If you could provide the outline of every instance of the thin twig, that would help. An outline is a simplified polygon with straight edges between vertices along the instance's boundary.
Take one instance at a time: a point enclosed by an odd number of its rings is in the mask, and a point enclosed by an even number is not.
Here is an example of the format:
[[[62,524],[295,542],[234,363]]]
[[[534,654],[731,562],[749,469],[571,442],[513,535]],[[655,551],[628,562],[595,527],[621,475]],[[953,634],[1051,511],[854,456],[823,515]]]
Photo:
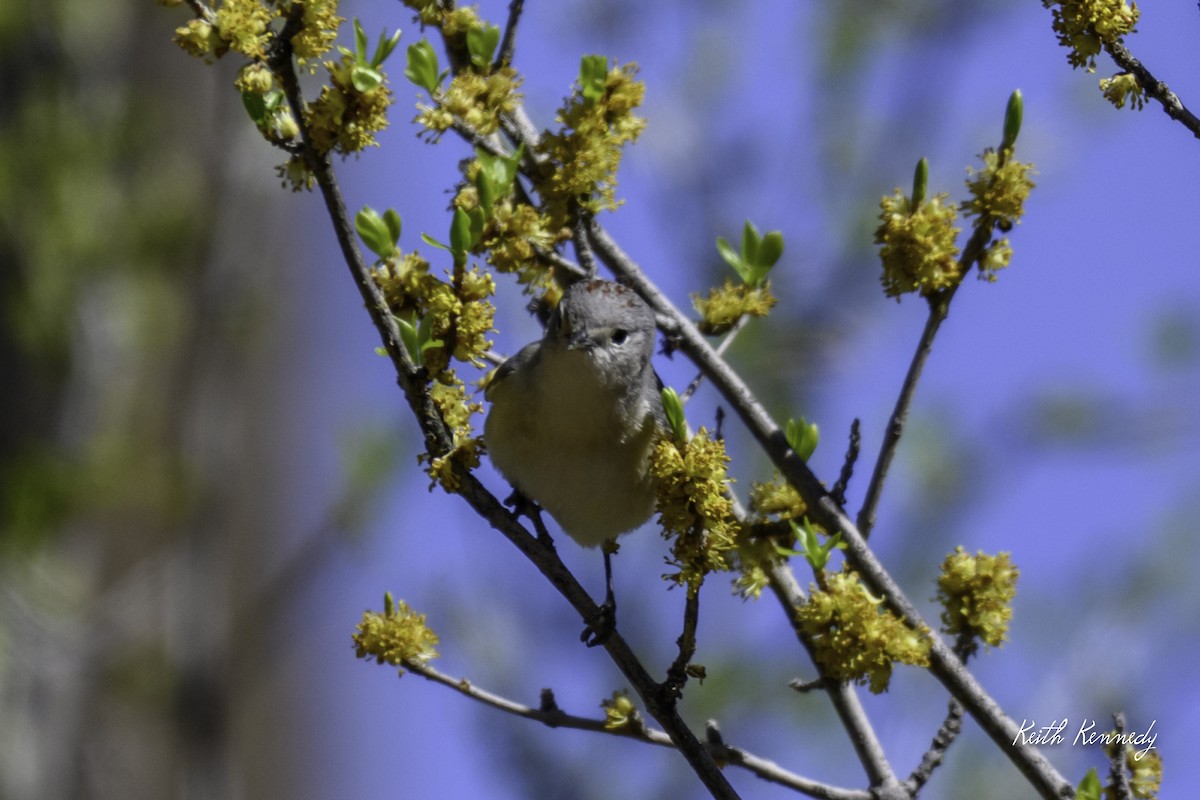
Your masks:
[[[845,494],[860,452],[861,445],[860,420],[856,417],[851,424],[847,449],[839,476],[830,493],[835,502],[841,507],[845,507]]]
[[[597,273],[597,263],[586,235],[585,224],[582,218],[583,211],[576,208],[576,218],[572,226],[572,240],[579,263],[588,279],[596,278]]]
[[[192,9],[198,18],[211,24],[215,19],[215,14],[209,6],[201,0],[185,0],[186,4]]]
[[[931,351],[934,339],[942,323],[947,317],[950,297],[946,296],[943,301],[931,302],[928,316],[887,426],[861,508],[857,517],[857,526],[864,539],[869,537],[874,525],[878,505],[887,476],[905,427],[909,411],[921,373]]]
[[[541,723],[549,727],[580,730],[619,737],[667,748],[676,748],[675,742],[664,731],[640,725],[609,728],[605,719],[583,717],[562,711],[544,692],[540,707],[534,708],[482,689],[465,679],[456,679],[428,665],[417,662],[404,664],[405,669],[499,711]],[[703,747],[722,762],[734,764],[765,781],[787,787],[822,800],[872,800],[868,791],[843,788],[820,783],[788,771],[776,763],[727,744],[718,737],[714,739],[710,733]]]
[[[1126,722],[1123,712],[1118,711],[1113,714],[1113,719],[1116,732],[1118,736],[1110,760],[1110,785],[1114,788],[1117,800],[1133,800],[1133,794],[1126,759],[1126,748],[1122,741]]]
[[[952,698],[948,702],[947,714],[920,762],[904,784],[912,797],[916,797],[932,775],[936,768],[943,762],[946,751],[955,740],[962,729],[963,707],[958,701]]]
[[[696,647],[696,631],[698,624],[699,602],[699,589],[695,592],[688,591],[685,601],[684,619],[681,633],[677,640],[678,654],[668,669],[663,687],[665,692],[676,697],[680,696],[688,678],[688,667],[695,653]]]
[[[510,64],[513,60],[515,49],[515,37],[525,0],[511,0],[509,7],[509,15],[496,57],[492,69],[499,69]]]
[[[1158,79],[1118,40],[1104,44],[1105,49],[1116,64],[1124,71],[1134,75],[1145,94],[1157,100],[1170,118],[1179,122],[1196,137],[1200,139],[1200,119],[1186,108],[1178,96],[1170,90],[1166,84]]]
[[[732,326],[715,349],[716,354],[723,357],[724,354],[732,344],[737,335],[749,322],[751,318],[749,315],[742,315]],[[680,396],[682,403],[686,404],[702,383],[704,377],[703,372],[699,372]]]

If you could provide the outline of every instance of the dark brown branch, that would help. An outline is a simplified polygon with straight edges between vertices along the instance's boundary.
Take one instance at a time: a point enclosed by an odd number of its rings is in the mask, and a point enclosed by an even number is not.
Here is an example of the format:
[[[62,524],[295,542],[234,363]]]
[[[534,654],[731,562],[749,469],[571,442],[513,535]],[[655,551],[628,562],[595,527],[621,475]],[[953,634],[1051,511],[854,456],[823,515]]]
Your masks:
[[[524,4],[524,0],[511,0],[509,7],[509,15],[496,57],[492,69],[497,69],[511,64],[515,51],[515,39],[518,25]]]
[[[1186,108],[1178,96],[1169,89],[1166,84],[1158,79],[1119,41],[1104,44],[1105,49],[1113,60],[1123,71],[1133,74],[1146,95],[1158,101],[1167,115],[1172,119],[1178,121],[1196,137],[1200,139],[1200,120]]]
[[[838,478],[830,492],[835,502],[840,506],[845,507],[845,494],[860,452],[861,445],[860,420],[856,417],[851,424],[848,444],[841,471]]]

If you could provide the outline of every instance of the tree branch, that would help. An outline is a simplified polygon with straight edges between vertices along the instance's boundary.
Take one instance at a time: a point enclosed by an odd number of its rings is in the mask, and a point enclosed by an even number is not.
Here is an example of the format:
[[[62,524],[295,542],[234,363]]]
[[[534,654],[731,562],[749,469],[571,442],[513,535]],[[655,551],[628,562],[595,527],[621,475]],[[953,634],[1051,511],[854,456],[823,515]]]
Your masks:
[[[509,7],[509,14],[501,42],[492,69],[498,69],[512,63],[515,51],[515,38],[521,13],[523,12],[524,0],[511,0]]]
[[[534,708],[479,688],[466,679],[453,678],[426,664],[405,662],[404,668],[426,679],[449,688],[469,698],[499,711],[541,723],[549,727],[573,729],[619,737],[667,748],[677,748],[668,733],[642,725],[610,728],[604,719],[588,718],[564,712],[552,703]],[[715,738],[710,734],[703,746],[719,761],[736,765],[765,781],[793,789],[822,800],[873,800],[870,792],[826,785],[790,772],[772,761],[728,745],[719,736]]]
[[[1165,83],[1159,80],[1119,41],[1105,43],[1105,49],[1113,60],[1123,71],[1133,74],[1144,92],[1159,102],[1164,111],[1170,118],[1179,122],[1196,137],[1200,139],[1200,119],[1185,107],[1180,98],[1169,89]]]
[[[885,431],[879,454],[877,458],[857,520],[858,529],[864,538],[869,537],[874,525],[878,506],[889,470],[905,428],[909,411],[921,373],[931,351],[934,338],[948,314],[950,295],[938,300],[931,299],[929,313],[915,352],[910,364]]]
[[[845,683],[828,679],[822,673],[820,681],[831,701],[874,790],[894,791],[899,784],[882,747],[853,687]],[[796,624],[794,610],[805,603],[804,593],[790,568],[785,564],[773,564],[767,570],[771,588],[788,616],[788,620],[797,638],[819,670],[819,665],[813,656],[811,644]]]

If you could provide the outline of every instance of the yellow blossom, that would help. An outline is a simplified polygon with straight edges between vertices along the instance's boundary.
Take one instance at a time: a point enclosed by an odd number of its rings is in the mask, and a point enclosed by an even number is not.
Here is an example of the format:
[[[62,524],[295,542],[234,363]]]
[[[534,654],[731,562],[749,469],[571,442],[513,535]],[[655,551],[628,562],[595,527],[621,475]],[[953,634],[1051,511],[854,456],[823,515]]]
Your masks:
[[[1132,6],[1124,0],[1043,0],[1043,5],[1053,12],[1053,28],[1061,45],[1070,48],[1068,59],[1074,68],[1084,67],[1091,71],[1095,70],[1095,57],[1106,43],[1119,42],[1123,36],[1133,32],[1140,13],[1135,2]]]
[[[1012,563],[1009,554],[1004,551],[993,557],[980,552],[974,556],[968,555],[961,546],[944,560],[938,582],[938,597],[943,606],[942,619],[945,632],[956,635],[967,634],[982,641],[989,646],[999,647],[1004,641],[1012,615],[1011,604],[1015,594],[1019,571]]]
[[[929,643],[927,632],[912,629],[874,598],[861,583],[856,572],[844,571],[827,575],[825,588],[814,588],[807,602],[795,610],[796,623],[811,643],[814,657],[826,676],[834,680],[868,684],[872,693],[881,693],[888,688],[894,662],[926,667],[929,662]]]
[[[635,705],[625,690],[618,690],[613,693],[612,697],[601,701],[601,707],[605,713],[605,730],[615,730],[637,727],[641,725],[640,717]]]
[[[657,509],[664,536],[674,536],[670,562],[679,572],[663,576],[679,585],[687,585],[689,593],[695,593],[708,573],[730,569],[739,529],[728,494],[727,457],[722,440],[710,438],[706,430],[702,428],[684,444],[665,437],[657,444],[651,456],[650,473],[655,479]]]
[[[400,668],[400,675],[404,673],[403,667],[407,665],[422,664],[438,655],[434,648],[439,638],[425,623],[426,615],[417,613],[402,600],[395,604],[389,592],[385,597],[385,609],[383,613],[369,611],[365,613],[353,636],[357,657],[365,659],[373,658],[380,664],[387,663]]]
[[[711,289],[707,296],[691,295],[693,305],[701,318],[698,328],[707,335],[719,335],[728,331],[742,316],[765,317],[778,300],[772,293],[769,280],[764,280],[754,287],[743,283],[735,285],[731,280],[727,279],[722,287]]]
[[[960,229],[955,227],[956,207],[948,202],[949,194],[943,193],[922,202],[915,209],[900,189],[896,189],[893,195],[881,199],[880,225],[875,232],[875,243],[883,245],[880,252],[883,269],[881,280],[888,297],[898,297],[905,293],[918,292],[929,295],[958,283],[961,278],[961,268],[957,258],[959,250],[955,241]]]
[[[260,0],[223,0],[215,15],[216,26],[220,36],[232,49],[252,58],[265,58],[267,46],[272,36],[269,25],[274,15]]]
[[[300,31],[292,37],[293,52],[302,64],[307,60],[319,58],[330,50],[336,40],[339,26],[345,20],[337,14],[340,0],[302,0],[303,8],[302,25]]]
[[[603,94],[594,102],[590,102],[577,90],[558,112],[557,119],[562,127],[556,132],[548,132],[542,139],[540,150],[555,166],[547,178],[539,182],[548,218],[547,228],[553,230],[568,225],[573,203],[581,203],[592,212],[616,208],[616,176],[624,146],[638,137],[645,126],[645,120],[632,114],[642,103],[645,85],[635,79],[637,65],[612,66],[607,75]]]
[[[227,52],[228,47],[211,24],[200,19],[190,19],[187,24],[176,29],[174,38],[176,43],[186,52],[194,56],[202,58],[211,63],[215,59]]]
[[[1110,78],[1100,79],[1099,87],[1106,98],[1117,108],[1123,108],[1128,103],[1132,109],[1140,110],[1144,107],[1145,97],[1143,88],[1135,76],[1130,73],[1120,73]]]
[[[317,99],[309,103],[305,111],[305,118],[314,147],[322,154],[335,150],[344,156],[378,144],[373,134],[387,127],[386,111],[393,101],[393,95],[384,83],[361,92],[352,84],[351,75],[356,62],[354,55],[344,55],[340,62],[325,62],[332,82],[323,88]]]
[[[971,200],[963,204],[964,215],[992,216],[999,223],[1009,225],[1018,222],[1023,213],[1023,204],[1035,184],[1029,177],[1034,171],[1032,165],[1014,160],[1009,152],[999,153],[991,148],[980,155],[985,167],[980,170],[968,167],[968,179],[966,185],[972,196]]]

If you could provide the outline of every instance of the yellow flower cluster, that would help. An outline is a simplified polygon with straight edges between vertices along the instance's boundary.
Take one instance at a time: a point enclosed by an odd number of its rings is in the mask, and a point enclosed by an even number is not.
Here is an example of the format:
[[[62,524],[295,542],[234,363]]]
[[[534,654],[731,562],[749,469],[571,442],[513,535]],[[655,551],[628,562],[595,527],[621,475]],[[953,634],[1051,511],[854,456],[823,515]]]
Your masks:
[[[606,719],[604,728],[608,730],[617,730],[640,727],[642,723],[636,707],[625,690],[619,690],[614,692],[611,698],[606,699],[601,702],[601,707],[604,711]]]
[[[559,111],[556,118],[562,127],[556,132],[546,132],[539,148],[553,162],[554,170],[539,185],[552,231],[569,223],[573,203],[579,202],[591,212],[616,208],[616,177],[624,144],[636,140],[644,128],[646,121],[632,113],[642,104],[645,85],[635,79],[636,65],[612,66],[607,75],[603,94],[592,103],[577,90]]]
[[[782,520],[793,519],[801,519],[807,511],[806,503],[795,488],[776,473],[771,481],[766,483],[752,482],[749,500],[750,510],[757,515],[764,517],[770,517]]]
[[[967,187],[972,196],[971,200],[963,203],[963,215],[991,216],[1003,226],[1018,223],[1023,213],[1023,204],[1036,184],[1029,178],[1034,172],[1032,164],[1016,161],[1011,158],[1011,150],[1002,154],[989,148],[980,157],[984,164],[983,169],[977,170],[968,166]]]
[[[1120,749],[1124,747],[1124,756],[1125,768],[1129,771],[1131,795],[1140,800],[1155,800],[1160,790],[1163,774],[1161,754],[1156,750],[1141,752],[1135,746],[1121,743],[1113,730],[1113,739],[1105,745],[1105,750],[1110,760],[1116,758]],[[1105,789],[1105,800],[1116,800],[1119,796],[1112,786]]]
[[[386,111],[393,101],[393,95],[384,82],[363,92],[352,84],[351,74],[356,64],[354,55],[343,55],[340,62],[329,61],[325,63],[331,78],[331,84],[324,87],[317,99],[306,106],[305,119],[314,148],[322,155],[334,150],[344,155],[357,152],[369,146],[378,146],[374,134],[388,126]]]
[[[943,193],[921,203],[914,210],[909,200],[899,188],[891,195],[881,199],[881,223],[875,233],[875,243],[883,245],[880,252],[883,268],[881,279],[887,296],[894,297],[917,291],[927,296],[956,284],[961,280],[961,268],[957,259],[959,250],[955,240],[961,229],[954,227],[957,211],[955,205],[948,202],[949,194]]]
[[[201,19],[191,19],[187,24],[176,29],[174,39],[177,45],[190,55],[204,59],[210,63],[228,51],[228,46],[214,26]]]
[[[888,688],[894,662],[926,667],[929,662],[929,643],[926,631],[916,631],[882,606],[882,602],[871,596],[855,572],[844,571],[827,575],[825,589],[813,588],[809,601],[795,610],[797,624],[811,643],[814,657],[826,676],[834,680],[868,684],[872,693],[881,693]]]
[[[447,370],[430,387],[430,396],[452,433],[453,443],[451,450],[443,455],[435,457],[424,454],[420,458],[429,462],[427,473],[433,481],[448,492],[456,492],[461,486],[456,472],[456,465],[469,470],[479,467],[482,451],[482,440],[472,435],[471,416],[482,412],[482,403],[469,401],[465,386],[454,374],[452,370]]]
[[[1095,57],[1106,43],[1118,42],[1125,35],[1133,32],[1140,13],[1135,2],[1132,6],[1124,0],[1043,0],[1043,5],[1053,11],[1053,28],[1061,45],[1070,49],[1068,60],[1074,68],[1084,67],[1090,71],[1095,70]]]
[[[515,111],[523,96],[517,91],[521,81],[516,71],[506,66],[486,76],[467,70],[456,75],[434,105],[418,105],[419,112],[415,121],[437,136],[459,121],[479,134],[486,135],[493,133],[499,128],[501,116]]]
[[[988,646],[999,647],[1004,641],[1012,615],[1011,604],[1015,594],[1019,571],[1012,563],[1008,553],[1002,552],[995,556],[989,556],[981,552],[971,556],[960,546],[943,561],[938,583],[938,598],[944,608],[941,617],[945,632],[955,635],[967,634],[982,641]]]
[[[1120,73],[1110,78],[1100,79],[1099,87],[1106,98],[1117,108],[1124,108],[1127,102],[1133,110],[1140,110],[1144,107],[1145,97],[1143,88],[1135,76],[1130,73]]]
[[[442,281],[429,273],[430,264],[416,252],[393,255],[371,270],[372,276],[382,291],[392,313],[398,316],[414,315],[420,320],[432,314],[431,338],[441,340],[442,344],[429,349],[424,353],[425,364],[431,374],[435,376],[448,367],[450,358],[477,364],[492,345],[487,336],[493,329],[494,307],[487,299],[495,293],[495,283],[490,273],[480,272],[477,268],[460,270],[450,282]]]
[[[434,647],[438,641],[438,636],[425,624],[425,614],[418,614],[403,601],[395,604],[390,593],[385,595],[385,608],[384,613],[366,611],[353,636],[357,657],[365,659],[374,658],[378,664],[387,663],[400,668],[400,675],[404,673],[403,666],[425,662],[438,656]]]
[[[742,316],[762,317],[767,315],[771,309],[778,301],[771,291],[769,280],[764,280],[754,287],[744,283],[736,285],[727,278],[722,287],[711,289],[707,296],[692,295],[693,305],[701,318],[698,328],[707,335],[719,335],[729,330]]]
[[[546,287],[552,273],[546,266],[537,260],[536,253],[538,249],[549,251],[555,245],[556,237],[546,229],[546,221],[533,206],[518,202],[511,195],[493,203],[491,215],[486,221],[478,245],[486,254],[486,261],[501,273],[515,273],[520,283],[529,289]],[[462,187],[454,199],[454,206],[470,212],[479,206],[478,191],[474,185],[469,184]],[[479,161],[473,161],[467,171],[468,180],[473,179]]]
[[[337,15],[339,0],[302,0],[303,9],[301,30],[293,36],[291,41],[294,53],[300,62],[321,57],[331,49],[336,39],[339,27],[344,19]]]
[[[261,0],[223,0],[215,15],[216,27],[220,37],[230,48],[252,58],[266,58],[266,48],[272,37],[269,25],[275,15]]]
[[[678,568],[678,572],[664,577],[680,585],[687,585],[689,594],[697,592],[706,574],[730,569],[732,553],[736,547],[739,527],[728,494],[727,457],[722,440],[710,438],[706,430],[702,428],[685,444],[666,437],[659,441],[651,456],[650,473],[655,480],[659,520],[665,536],[674,536],[670,564]]]

